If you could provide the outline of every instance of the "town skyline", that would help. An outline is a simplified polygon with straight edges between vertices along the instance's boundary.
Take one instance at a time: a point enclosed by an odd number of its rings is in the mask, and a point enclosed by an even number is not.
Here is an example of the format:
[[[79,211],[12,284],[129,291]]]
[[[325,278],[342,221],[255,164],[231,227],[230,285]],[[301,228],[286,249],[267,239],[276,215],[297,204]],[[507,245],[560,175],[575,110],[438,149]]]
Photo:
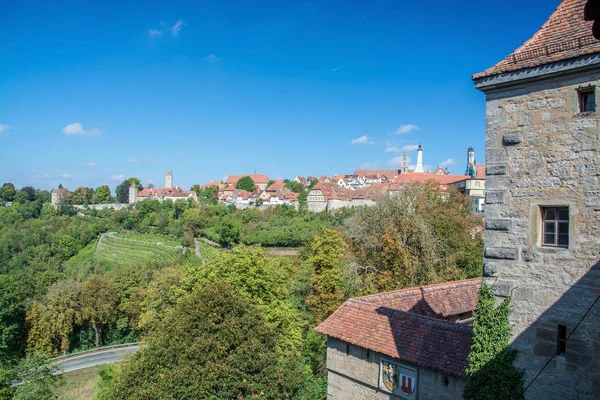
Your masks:
[[[439,2],[439,13],[448,16],[442,22],[428,17],[429,6],[355,3],[341,8],[333,3],[252,7],[246,3],[218,7],[205,16],[190,3],[181,3],[168,9],[156,6],[134,13],[129,5],[121,5],[127,18],[117,18],[114,5],[62,6],[32,9],[16,3],[6,6],[7,23],[1,29],[14,39],[0,43],[0,53],[4,55],[0,71],[7,83],[0,86],[0,147],[6,151],[0,162],[0,181],[49,189],[61,183],[67,187],[117,185],[124,177],[137,176],[146,184],[158,180],[167,169],[176,172],[182,187],[225,177],[229,173],[261,172],[276,177],[341,173],[367,167],[397,168],[404,148],[415,162],[415,146],[422,143],[430,170],[444,164],[453,173],[461,173],[465,147],[474,146],[478,162],[484,162],[484,96],[473,91],[463,77],[494,63],[499,52],[507,54],[544,21],[556,4],[537,2],[525,5],[515,2],[521,11],[515,16],[511,2],[462,7]],[[498,27],[504,19],[510,19],[515,29],[498,36]],[[483,21],[474,10],[497,16],[498,22]],[[454,56],[451,65],[437,62],[451,52]],[[73,17],[67,19],[47,18],[64,12]],[[436,51],[421,51],[437,41]]]

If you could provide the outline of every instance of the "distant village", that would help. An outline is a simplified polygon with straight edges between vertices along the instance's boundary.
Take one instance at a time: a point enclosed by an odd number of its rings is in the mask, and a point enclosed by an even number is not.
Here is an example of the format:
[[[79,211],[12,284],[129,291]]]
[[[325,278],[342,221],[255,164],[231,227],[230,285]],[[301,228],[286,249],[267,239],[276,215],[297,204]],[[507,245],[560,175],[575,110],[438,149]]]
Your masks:
[[[451,175],[448,170],[438,166],[435,171],[425,171],[423,165],[423,148],[419,145],[415,169],[409,169],[408,158],[404,153],[401,169],[356,169],[353,174],[334,174],[330,176],[295,176],[291,181],[298,187],[309,190],[305,199],[300,199],[298,191],[290,189],[289,180],[279,179],[270,179],[267,175],[258,173],[229,175],[225,181],[212,181],[206,184],[198,185],[194,188],[203,191],[209,189],[216,191],[216,198],[218,202],[241,209],[252,207],[264,208],[279,205],[287,205],[298,208],[301,200],[305,200],[310,212],[332,211],[346,207],[370,206],[376,203],[377,198],[399,192],[407,184],[428,182],[439,185],[440,189],[445,191],[453,187],[473,200],[473,212],[480,214],[484,212],[485,200],[485,164],[476,164],[474,148],[470,147],[467,152],[467,161],[464,175]],[[194,190],[185,190],[173,184],[173,174],[170,170],[165,176],[165,188],[146,187],[140,190],[133,184],[129,189],[128,204],[97,204],[88,206],[95,208],[112,208],[119,209],[146,199],[159,200],[188,200],[198,201],[198,192]],[[52,204],[58,206],[69,192],[61,188],[52,190]],[[252,179],[255,189],[251,191],[241,189],[238,183],[244,176]]]

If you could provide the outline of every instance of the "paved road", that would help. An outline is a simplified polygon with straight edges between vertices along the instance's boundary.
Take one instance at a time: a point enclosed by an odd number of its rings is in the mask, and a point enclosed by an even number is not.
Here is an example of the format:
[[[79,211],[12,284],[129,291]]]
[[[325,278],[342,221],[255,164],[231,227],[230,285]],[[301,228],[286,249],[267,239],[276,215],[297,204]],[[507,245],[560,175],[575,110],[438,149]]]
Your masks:
[[[92,367],[104,364],[119,362],[128,356],[135,353],[139,349],[139,345],[134,346],[104,350],[92,353],[75,356],[57,361],[56,364],[60,369],[64,373]]]

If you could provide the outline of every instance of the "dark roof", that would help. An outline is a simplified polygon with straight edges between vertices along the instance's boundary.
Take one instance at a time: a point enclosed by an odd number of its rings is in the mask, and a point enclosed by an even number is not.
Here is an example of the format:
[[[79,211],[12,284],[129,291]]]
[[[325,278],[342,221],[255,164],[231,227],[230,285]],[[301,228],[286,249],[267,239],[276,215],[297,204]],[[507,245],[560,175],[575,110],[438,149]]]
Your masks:
[[[397,291],[350,299],[341,306],[326,320],[315,329],[319,332],[337,338],[352,344],[396,358],[456,376],[464,376],[472,339],[472,327],[446,321],[442,318],[474,311],[477,303],[477,294],[482,280],[478,278]]]
[[[600,42],[592,36],[592,27],[593,21],[584,21],[584,9],[586,0],[563,0],[544,25],[531,38],[505,58],[492,67],[480,73],[473,75],[473,79],[476,79],[543,65],[548,63],[565,60],[581,56],[600,52]]]

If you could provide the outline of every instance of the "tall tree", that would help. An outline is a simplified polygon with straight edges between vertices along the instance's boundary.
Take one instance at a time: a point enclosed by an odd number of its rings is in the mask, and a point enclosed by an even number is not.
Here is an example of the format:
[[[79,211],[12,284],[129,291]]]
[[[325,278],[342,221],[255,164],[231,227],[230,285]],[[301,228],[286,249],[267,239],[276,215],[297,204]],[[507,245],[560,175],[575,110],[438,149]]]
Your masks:
[[[14,200],[16,193],[15,186],[11,183],[4,183],[2,187],[0,189],[0,199],[6,202],[11,202]]]
[[[110,189],[108,185],[103,185],[99,187],[98,187],[95,192],[95,203],[101,204],[104,203],[110,203],[112,199]]]
[[[73,204],[87,204],[91,203],[93,198],[94,192],[93,188],[81,187],[79,187],[73,192],[72,201]]]
[[[275,337],[261,312],[226,283],[216,282],[206,287],[199,288],[179,301],[172,312],[168,313],[155,332],[149,337],[144,347],[130,359],[114,382],[110,395],[113,399],[163,398],[192,399],[198,398],[217,399],[289,399],[297,391],[304,377],[295,356],[278,358]]]
[[[132,184],[129,180],[124,180],[121,184],[116,187],[116,194],[117,202],[127,204],[129,201],[129,189]]]
[[[139,190],[143,190],[143,186],[139,178],[135,177],[131,177],[126,180],[130,183],[130,186],[133,185]]]
[[[22,297],[17,284],[11,276],[7,275],[0,275],[0,363],[9,359],[13,359],[22,352],[25,333],[25,314],[22,303]]]
[[[236,185],[236,189],[243,190],[250,192],[256,190],[256,186],[255,183],[250,176],[245,176],[241,178],[240,178],[237,183]]]
[[[82,313],[83,319],[89,321],[95,334],[95,345],[99,347],[100,341],[100,334],[101,326],[109,324],[115,320],[118,294],[116,289],[113,283],[105,277],[94,275],[85,282],[82,287],[81,299],[82,305]]]
[[[60,350],[63,354],[67,353],[70,347],[69,335],[72,333],[76,325],[81,322],[81,300],[80,298],[82,285],[78,282],[70,281],[59,281],[49,287],[46,297],[47,307],[47,311],[51,316],[53,336],[59,338],[60,342]]]
[[[31,186],[26,186],[21,189],[21,191],[26,193],[29,201],[35,201],[37,196],[36,193],[36,189]]]
[[[344,291],[342,283],[342,274],[341,263],[347,246],[342,235],[339,231],[332,229],[325,229],[322,235],[315,237],[310,246],[310,252],[309,263],[313,266],[314,270],[312,281],[312,294],[305,300],[313,312],[317,323],[323,321],[337,309],[342,302],[344,297]]]

